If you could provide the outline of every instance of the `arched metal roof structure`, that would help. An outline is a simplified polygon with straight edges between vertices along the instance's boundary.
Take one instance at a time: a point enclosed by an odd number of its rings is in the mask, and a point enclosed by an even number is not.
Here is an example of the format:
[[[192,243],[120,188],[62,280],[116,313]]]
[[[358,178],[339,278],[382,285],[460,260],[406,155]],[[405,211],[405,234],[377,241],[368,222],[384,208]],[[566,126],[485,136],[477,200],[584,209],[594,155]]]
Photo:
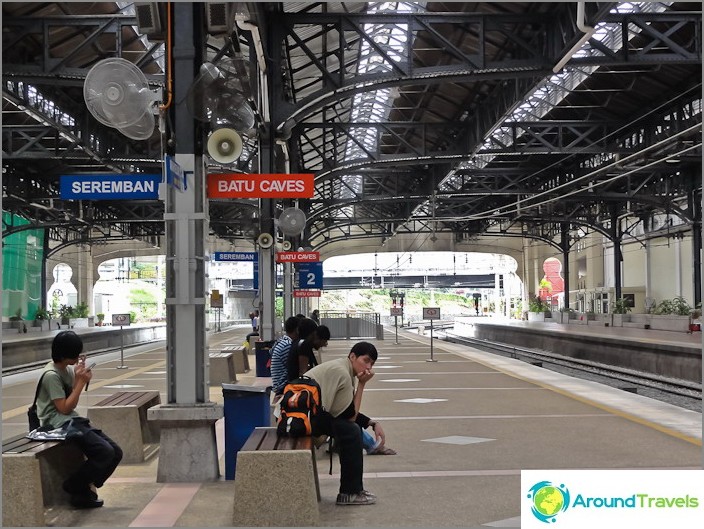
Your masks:
[[[206,57],[215,61],[230,55],[251,60],[248,88],[257,118],[256,128],[245,135],[245,152],[234,165],[223,168],[211,163],[210,170],[256,172],[259,156],[272,155],[278,171],[315,173],[315,197],[297,202],[309,218],[300,243],[332,256],[347,253],[362,243],[368,252],[406,234],[448,241],[470,251],[474,240],[488,236],[535,238],[567,251],[585,231],[598,231],[617,241],[640,223],[648,232],[656,215],[668,214],[701,239],[701,4],[587,2],[582,16],[577,2],[382,3],[230,3],[229,31],[210,35],[204,21],[201,35]],[[134,141],[97,122],[86,110],[82,95],[83,79],[90,68],[102,58],[120,56],[132,61],[146,74],[153,87],[164,86],[164,44],[141,36],[137,18],[119,3],[3,3],[3,209],[31,220],[30,227],[48,228],[52,246],[127,237],[157,243],[164,230],[162,201],[61,201],[58,175],[103,172],[155,172],[172,141],[168,113],[163,126],[148,141]],[[255,200],[210,200],[210,233],[241,248],[253,244],[259,229],[259,203]],[[3,225],[4,236],[29,227]],[[207,6],[225,3],[194,4],[194,17]],[[205,140],[209,128],[198,124],[197,133]],[[266,66],[266,74],[257,75],[255,65]]]

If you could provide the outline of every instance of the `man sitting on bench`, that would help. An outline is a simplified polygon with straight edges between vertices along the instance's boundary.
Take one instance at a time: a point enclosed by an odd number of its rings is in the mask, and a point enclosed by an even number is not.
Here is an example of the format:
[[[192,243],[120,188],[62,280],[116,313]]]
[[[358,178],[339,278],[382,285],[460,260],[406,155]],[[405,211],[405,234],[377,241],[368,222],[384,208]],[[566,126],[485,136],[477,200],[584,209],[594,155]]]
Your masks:
[[[340,470],[340,488],[336,501],[336,505],[368,505],[376,503],[376,496],[363,488],[363,455],[362,428],[372,427],[382,446],[385,440],[385,433],[380,424],[359,412],[365,385],[374,375],[372,368],[378,357],[377,347],[368,342],[358,342],[352,348],[348,356],[322,363],[307,371],[306,375],[316,380],[320,386],[323,407],[328,411],[315,416],[312,422],[313,436],[329,435],[333,437],[339,449]]]
[[[52,361],[46,365],[43,372],[48,372],[41,381],[41,386],[37,400],[37,410],[42,426],[49,425],[53,428],[62,428],[66,422],[71,421],[71,433],[65,441],[75,443],[81,450],[87,459],[79,469],[63,483],[63,489],[71,495],[71,504],[77,508],[92,508],[101,507],[104,503],[90,486],[101,487],[116,468],[123,456],[122,450],[116,443],[100,430],[93,428],[87,419],[80,417],[75,410],[82,392],[92,377],[92,372],[85,364],[86,356],[82,355],[83,347],[82,339],[72,331],[62,331],[56,335],[52,343]]]

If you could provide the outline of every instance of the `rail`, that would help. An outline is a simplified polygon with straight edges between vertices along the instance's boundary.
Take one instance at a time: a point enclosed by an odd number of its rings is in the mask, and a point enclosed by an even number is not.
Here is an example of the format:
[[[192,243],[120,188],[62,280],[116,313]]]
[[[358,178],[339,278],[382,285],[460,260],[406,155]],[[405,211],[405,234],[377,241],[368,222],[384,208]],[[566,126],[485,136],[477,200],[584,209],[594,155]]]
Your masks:
[[[533,362],[538,361],[542,366],[543,362],[621,381],[639,385],[672,394],[700,400],[702,396],[702,385],[694,382],[654,375],[650,373],[628,369],[587,360],[573,358],[550,352],[526,348],[503,343],[446,333],[442,333],[441,339],[455,343],[471,345],[480,348],[493,350],[516,359],[527,359]]]

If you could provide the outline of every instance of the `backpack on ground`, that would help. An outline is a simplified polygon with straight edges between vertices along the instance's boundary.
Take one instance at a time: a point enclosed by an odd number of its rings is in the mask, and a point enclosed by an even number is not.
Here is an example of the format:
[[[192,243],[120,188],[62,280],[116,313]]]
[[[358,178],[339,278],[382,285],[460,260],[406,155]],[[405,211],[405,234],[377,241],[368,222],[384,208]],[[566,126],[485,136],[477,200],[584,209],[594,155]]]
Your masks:
[[[303,376],[286,383],[280,405],[281,414],[277,426],[277,432],[279,436],[298,437],[311,435],[312,431],[311,419],[320,413],[322,409],[321,398],[321,390],[319,384],[310,377]]]

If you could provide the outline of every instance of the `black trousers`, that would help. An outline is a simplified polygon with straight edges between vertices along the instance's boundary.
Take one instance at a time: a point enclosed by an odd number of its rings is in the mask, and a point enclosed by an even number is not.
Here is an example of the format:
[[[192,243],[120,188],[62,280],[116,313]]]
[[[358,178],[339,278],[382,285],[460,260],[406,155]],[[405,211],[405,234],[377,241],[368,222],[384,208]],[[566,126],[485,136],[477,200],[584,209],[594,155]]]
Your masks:
[[[341,470],[340,486],[339,493],[354,494],[363,490],[363,449],[361,428],[358,424],[348,419],[336,419],[328,414],[327,418],[313,422],[313,436],[330,435],[335,439],[335,444],[339,449],[339,455]]]
[[[102,431],[91,426],[86,418],[74,418],[67,441],[77,445],[87,458],[81,467],[67,481],[68,487],[73,490],[88,490],[91,483],[100,488],[113,473],[123,457],[123,450]]]

